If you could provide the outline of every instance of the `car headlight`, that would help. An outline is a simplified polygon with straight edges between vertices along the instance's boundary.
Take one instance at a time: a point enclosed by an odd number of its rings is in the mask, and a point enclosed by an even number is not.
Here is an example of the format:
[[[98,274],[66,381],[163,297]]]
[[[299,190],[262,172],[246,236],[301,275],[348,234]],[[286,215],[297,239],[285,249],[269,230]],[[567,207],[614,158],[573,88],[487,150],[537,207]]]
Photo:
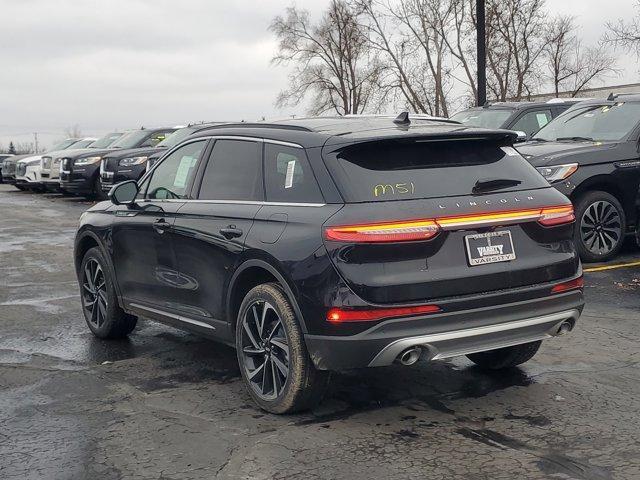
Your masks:
[[[90,156],[92,157],[88,157],[77,159],[74,161],[74,165],[88,165],[97,163],[101,161],[102,157],[100,156]]]
[[[578,163],[571,163],[573,164],[555,165],[553,166],[537,167],[538,172],[550,183],[566,179],[575,172],[578,168]]]
[[[128,166],[139,165],[144,163],[147,162],[148,158],[147,156],[139,156],[137,157],[132,157],[121,159],[119,162],[119,166]]]

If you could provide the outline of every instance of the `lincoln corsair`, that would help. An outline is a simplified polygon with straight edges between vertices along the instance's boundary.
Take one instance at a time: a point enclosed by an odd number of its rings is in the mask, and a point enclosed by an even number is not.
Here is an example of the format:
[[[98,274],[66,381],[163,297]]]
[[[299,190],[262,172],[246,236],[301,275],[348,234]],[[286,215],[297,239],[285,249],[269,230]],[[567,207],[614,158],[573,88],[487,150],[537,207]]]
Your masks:
[[[572,331],[583,307],[581,265],[572,240],[574,216],[572,204],[512,148],[514,132],[471,128],[445,121],[412,122],[405,113],[397,118],[310,118],[271,123],[221,125],[199,131],[170,150],[141,180],[119,183],[109,192],[110,202],[101,202],[83,214],[75,243],[75,260],[83,310],[89,329],[99,338],[120,338],[134,331],[138,316],[184,328],[235,346],[242,378],[252,399],[263,409],[277,414],[308,408],[321,399],[330,371],[434,360],[464,355],[484,369],[501,369],[521,364],[534,356],[543,340]]]

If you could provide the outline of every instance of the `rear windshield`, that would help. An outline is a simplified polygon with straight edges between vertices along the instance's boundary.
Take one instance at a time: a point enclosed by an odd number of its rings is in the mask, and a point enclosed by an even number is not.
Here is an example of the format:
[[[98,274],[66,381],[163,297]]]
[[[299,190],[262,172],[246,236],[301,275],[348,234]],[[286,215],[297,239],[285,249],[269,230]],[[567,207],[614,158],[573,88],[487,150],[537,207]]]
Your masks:
[[[327,155],[326,162],[345,200],[350,203],[355,202],[387,201],[467,195],[472,195],[477,182],[490,183],[498,181],[491,191],[523,190],[549,187],[545,179],[511,147],[504,147],[494,141],[480,140],[456,140],[452,141],[398,141],[376,142],[352,145]]]

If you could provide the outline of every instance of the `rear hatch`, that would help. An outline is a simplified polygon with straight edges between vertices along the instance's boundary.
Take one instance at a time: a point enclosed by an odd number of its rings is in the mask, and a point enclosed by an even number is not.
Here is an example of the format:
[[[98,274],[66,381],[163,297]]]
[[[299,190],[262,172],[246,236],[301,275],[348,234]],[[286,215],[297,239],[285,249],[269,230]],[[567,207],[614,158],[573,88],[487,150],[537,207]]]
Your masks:
[[[573,209],[568,199],[551,186],[509,145],[511,140],[503,134],[484,133],[455,138],[414,137],[324,147],[323,158],[345,200],[345,206],[324,224],[324,242],[335,267],[353,291],[365,301],[378,304],[415,302],[515,288],[570,278],[576,275],[580,264],[572,242]]]

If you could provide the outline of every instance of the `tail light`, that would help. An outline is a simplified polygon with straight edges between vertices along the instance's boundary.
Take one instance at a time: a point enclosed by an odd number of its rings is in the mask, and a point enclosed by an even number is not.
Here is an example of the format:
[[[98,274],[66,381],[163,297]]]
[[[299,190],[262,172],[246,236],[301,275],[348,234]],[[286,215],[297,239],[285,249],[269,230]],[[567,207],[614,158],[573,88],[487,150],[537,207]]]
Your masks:
[[[582,289],[584,286],[584,280],[582,276],[578,277],[578,278],[565,282],[556,285],[551,289],[552,293],[561,293],[573,290]]]
[[[437,235],[439,228],[434,220],[419,220],[415,221],[346,226],[330,227],[325,230],[325,237],[329,240],[348,242],[397,242],[406,241],[427,240]]]
[[[436,305],[421,305],[419,306],[392,308],[358,309],[351,309],[333,308],[328,311],[326,317],[327,321],[333,323],[356,322],[362,322],[375,321],[392,318],[407,317],[436,313],[442,310]]]
[[[563,206],[543,208],[541,212],[541,216],[539,220],[539,223],[545,226],[554,226],[569,223],[575,221],[575,217],[573,205],[567,205]]]
[[[568,205],[531,209],[496,212],[418,220],[342,226],[333,226],[325,228],[325,239],[344,242],[363,243],[395,242],[429,240],[437,235],[440,230],[450,230],[458,228],[467,228],[494,225],[503,225],[531,221],[538,221],[541,225],[549,227],[573,222],[575,218],[573,206]]]

